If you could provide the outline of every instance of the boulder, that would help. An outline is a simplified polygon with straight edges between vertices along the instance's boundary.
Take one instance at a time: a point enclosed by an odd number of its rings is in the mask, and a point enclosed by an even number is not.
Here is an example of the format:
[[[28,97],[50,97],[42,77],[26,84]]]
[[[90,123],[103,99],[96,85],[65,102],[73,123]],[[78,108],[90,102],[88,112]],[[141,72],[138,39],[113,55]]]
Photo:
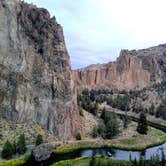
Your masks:
[[[35,159],[37,162],[45,161],[46,160],[50,158],[52,151],[53,148],[52,147],[50,144],[42,144],[36,147],[32,150],[32,155]]]

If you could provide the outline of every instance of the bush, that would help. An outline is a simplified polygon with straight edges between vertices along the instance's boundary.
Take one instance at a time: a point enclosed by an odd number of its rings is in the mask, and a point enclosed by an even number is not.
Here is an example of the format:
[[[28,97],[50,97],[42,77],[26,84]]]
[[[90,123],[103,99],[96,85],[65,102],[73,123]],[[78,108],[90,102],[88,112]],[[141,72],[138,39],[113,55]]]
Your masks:
[[[81,140],[81,134],[78,132],[75,137],[77,141],[78,140]]]
[[[113,138],[114,136],[118,135],[119,131],[119,126],[117,121],[118,120],[113,118],[109,120],[106,124],[106,138],[109,139]]]
[[[93,138],[97,138],[98,136],[98,127],[96,125],[93,129],[91,134]]]
[[[17,152],[17,145],[16,140],[14,140],[13,145],[13,154],[16,154]]]
[[[146,115],[143,113],[141,113],[140,116],[137,128],[138,133],[143,134],[147,134],[148,128],[148,124],[146,119]]]
[[[106,131],[106,127],[105,124],[101,123],[103,124],[99,124],[98,127],[98,135],[99,135],[103,138],[105,138]]]
[[[100,118],[104,120],[106,115],[106,109],[104,107],[101,111],[101,113]]]
[[[17,152],[20,154],[24,154],[26,152],[27,148],[26,149],[25,135],[23,134],[21,134],[18,140],[17,145]]]
[[[10,159],[12,157],[13,153],[13,148],[12,144],[8,141],[7,140],[3,147],[1,154],[2,158],[6,159]]]
[[[98,104],[99,103],[95,102],[95,98],[94,95],[95,95],[93,91],[91,92],[90,93],[87,89],[83,91],[82,94],[83,95],[78,95],[77,98],[77,102],[79,106],[88,112],[91,113],[96,116],[98,112]],[[80,114],[81,115],[82,115],[81,111]]]
[[[42,135],[38,134],[36,140],[35,144],[37,145],[35,146],[42,144],[43,143],[43,139]]]
[[[157,109],[156,113],[156,117],[159,117],[163,119],[164,120],[166,120],[166,105],[164,104],[160,104],[160,105]]]
[[[123,122],[123,127],[126,128],[128,127],[128,125],[131,121],[131,119],[126,115],[121,118]]]
[[[110,139],[117,135],[118,135],[119,131],[120,133],[119,127],[118,118],[116,114],[111,112],[106,111],[105,107],[102,111],[102,112],[100,116],[101,119],[103,119],[104,124],[100,124],[98,127],[97,132],[96,129],[92,132],[94,133],[94,131],[96,135],[96,131],[98,136],[99,134],[102,138],[106,139],[104,138]]]
[[[148,111],[150,115],[154,115],[155,113],[155,108],[153,104],[152,104],[150,108],[149,107],[149,111]]]
[[[129,95],[127,95],[121,96],[119,95],[115,98],[113,98],[107,99],[107,104],[114,108],[121,109],[119,110],[125,111],[129,111],[130,107],[129,109],[129,105],[131,100]]]

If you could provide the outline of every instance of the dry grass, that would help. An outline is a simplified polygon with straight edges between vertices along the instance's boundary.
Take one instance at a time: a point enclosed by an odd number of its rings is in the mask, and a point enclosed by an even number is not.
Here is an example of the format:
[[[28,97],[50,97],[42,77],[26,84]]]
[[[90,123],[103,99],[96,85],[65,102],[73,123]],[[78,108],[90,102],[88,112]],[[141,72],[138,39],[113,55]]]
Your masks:
[[[56,140],[56,138],[45,130],[39,125],[36,123],[31,123],[25,124],[27,123],[21,124],[17,124],[10,121],[6,121],[5,119],[0,119],[0,133],[2,136],[2,138],[0,138],[0,146],[2,146],[6,140],[13,142],[14,138],[17,140],[20,134],[24,133],[26,137],[26,141],[28,145],[29,144],[34,143],[37,135],[40,134],[42,135],[45,141],[47,141],[52,142]]]
[[[107,146],[112,147],[129,150],[143,150],[147,148],[152,146],[161,144],[165,142],[166,142],[166,133],[163,132],[157,129],[150,127],[147,135],[142,135],[137,133],[136,130],[137,124],[134,122],[132,122],[127,129],[123,130],[123,131],[117,138],[110,140],[104,140],[100,138],[96,139],[83,140],[79,141],[70,141],[66,144],[59,147],[55,150],[55,152],[62,153],[64,153],[72,151],[77,149],[96,148]]]

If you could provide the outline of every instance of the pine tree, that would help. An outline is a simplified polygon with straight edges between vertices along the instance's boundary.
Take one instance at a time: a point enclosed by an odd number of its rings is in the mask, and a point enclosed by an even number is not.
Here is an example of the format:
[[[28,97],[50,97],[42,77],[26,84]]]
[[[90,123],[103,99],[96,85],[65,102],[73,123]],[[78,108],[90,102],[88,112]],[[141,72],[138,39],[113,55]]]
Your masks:
[[[93,129],[91,134],[93,138],[97,138],[98,136],[98,127],[96,125]]]
[[[75,137],[77,141],[78,140],[81,140],[82,139],[81,136],[80,132],[78,132]]]
[[[12,144],[8,141],[7,140],[3,147],[1,154],[2,158],[9,159],[12,157],[13,153],[13,149]]]
[[[126,115],[122,117],[123,125],[124,128],[127,128],[129,123],[130,123],[131,119],[130,121],[130,118]]]
[[[155,108],[153,103],[149,109],[149,113],[150,115],[154,115],[155,113]]]
[[[104,120],[106,115],[106,110],[107,109],[103,108],[101,113],[100,118]]]
[[[38,134],[36,140],[36,144],[35,142],[36,146],[42,144],[43,143],[43,139],[42,135]]]
[[[14,139],[13,146],[13,154],[16,154],[17,152],[17,144],[15,140]]]
[[[106,138],[109,139],[113,138],[114,136],[118,135],[119,131],[119,125],[118,120],[116,114],[112,113],[111,113],[109,117],[111,118],[106,122]]]
[[[27,148],[26,149],[25,135],[23,134],[22,133],[19,137],[17,144],[17,152],[20,154],[24,154],[26,152]]]
[[[138,133],[143,134],[147,134],[148,129],[148,125],[146,117],[147,116],[143,113],[141,113],[140,116],[137,128]]]
[[[91,113],[96,116],[97,116],[98,110],[98,105],[95,101],[95,103],[91,105],[90,112]]]

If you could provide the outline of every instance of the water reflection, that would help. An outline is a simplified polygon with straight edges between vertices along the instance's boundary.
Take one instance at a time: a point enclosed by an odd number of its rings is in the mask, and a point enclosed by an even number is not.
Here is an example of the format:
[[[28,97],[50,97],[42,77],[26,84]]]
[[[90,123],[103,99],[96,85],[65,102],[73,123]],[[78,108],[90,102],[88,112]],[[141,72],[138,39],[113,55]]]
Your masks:
[[[84,150],[77,150],[73,152],[69,153],[64,154],[66,155],[56,154],[52,154],[50,158],[47,160],[43,162],[36,162],[33,158],[29,160],[25,166],[48,166],[52,164],[53,163],[64,160],[74,159],[80,157],[86,157],[97,156],[97,155],[110,157],[110,156],[115,159],[122,160],[128,160],[133,159],[131,160],[138,159],[136,160],[145,159],[149,159],[153,156],[159,155],[158,156],[161,160],[162,154],[162,153],[166,154],[166,142],[165,144],[158,146],[146,149],[145,151],[129,151],[117,149],[109,148],[88,149]]]
[[[98,155],[105,156],[109,157],[110,155],[109,154],[111,153],[113,158],[121,160],[128,160],[133,159],[131,160],[138,159],[136,160],[143,159],[149,159],[153,156],[154,156],[158,155],[161,159],[162,154],[162,150],[166,155],[166,142],[165,144],[158,146],[146,149],[147,150],[141,151],[130,151],[115,149],[104,148],[98,149],[90,149],[81,151],[80,155],[82,155],[79,157],[90,157],[94,155]]]

